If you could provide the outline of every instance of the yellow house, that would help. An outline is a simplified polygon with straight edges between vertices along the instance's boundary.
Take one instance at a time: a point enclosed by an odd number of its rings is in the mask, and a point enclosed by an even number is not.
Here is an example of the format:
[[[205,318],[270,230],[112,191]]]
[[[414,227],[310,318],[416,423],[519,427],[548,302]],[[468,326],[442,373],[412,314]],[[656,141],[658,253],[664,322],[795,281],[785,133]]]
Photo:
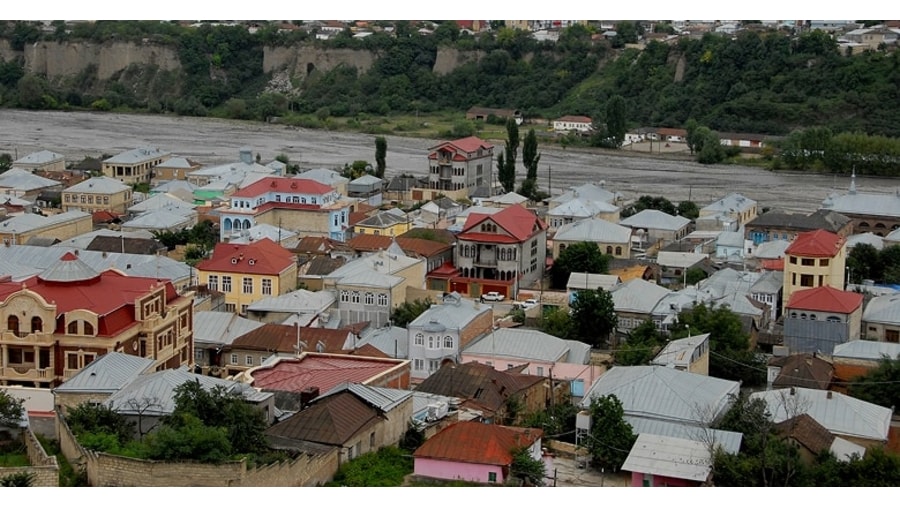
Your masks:
[[[394,208],[377,214],[360,221],[356,223],[353,227],[354,234],[369,234],[379,236],[397,237],[409,231],[410,227],[410,223],[406,214],[398,209]]]
[[[127,184],[144,183],[150,183],[154,167],[167,160],[171,154],[154,147],[141,147],[121,153],[103,161],[101,167],[103,175],[120,181]]]
[[[75,210],[90,213],[98,211],[109,211],[114,213],[123,214],[132,206],[133,194],[131,187],[115,179],[106,177],[93,177],[66,189],[62,192],[61,201],[62,208],[64,212]]]
[[[264,298],[285,294],[297,288],[297,267],[295,255],[268,238],[248,244],[218,243],[211,258],[198,264],[198,278],[201,284],[206,284],[210,290],[224,293],[226,311],[244,314],[251,304]]]
[[[843,291],[845,282],[846,250],[845,239],[834,233],[821,229],[813,231],[801,233],[797,237],[785,251],[783,291],[783,310],[791,298],[792,294],[797,291],[826,286]]]

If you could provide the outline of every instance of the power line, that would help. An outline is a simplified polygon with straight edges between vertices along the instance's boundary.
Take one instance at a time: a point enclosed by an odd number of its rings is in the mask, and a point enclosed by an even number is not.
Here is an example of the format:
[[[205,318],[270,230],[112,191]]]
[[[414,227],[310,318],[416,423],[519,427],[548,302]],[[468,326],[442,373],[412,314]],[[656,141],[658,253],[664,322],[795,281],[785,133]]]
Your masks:
[[[850,386],[855,385],[866,385],[889,384],[900,384],[900,380],[895,381],[835,381],[831,381],[830,384]],[[715,352],[710,351],[710,354],[752,370],[766,373],[769,370],[756,367],[756,366],[744,363]],[[809,380],[808,378],[788,375],[784,375],[787,379],[798,380]]]

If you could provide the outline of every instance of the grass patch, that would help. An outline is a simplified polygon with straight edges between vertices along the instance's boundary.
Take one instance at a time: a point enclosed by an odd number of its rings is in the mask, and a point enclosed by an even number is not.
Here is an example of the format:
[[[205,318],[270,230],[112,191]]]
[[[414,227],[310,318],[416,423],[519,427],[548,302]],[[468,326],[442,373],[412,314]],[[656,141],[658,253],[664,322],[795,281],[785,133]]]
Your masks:
[[[394,487],[402,485],[405,477],[413,471],[413,460],[406,452],[396,447],[386,447],[377,451],[365,454],[343,465],[334,476],[334,480],[325,485],[330,486],[369,487]]]
[[[50,439],[38,434],[37,437],[47,454],[55,456],[59,467],[59,487],[79,487],[88,486],[86,471],[74,469],[61,451],[58,441],[54,439]]]
[[[3,454],[0,454],[0,467],[25,467],[30,466],[30,463],[27,454],[21,453],[7,453]]]

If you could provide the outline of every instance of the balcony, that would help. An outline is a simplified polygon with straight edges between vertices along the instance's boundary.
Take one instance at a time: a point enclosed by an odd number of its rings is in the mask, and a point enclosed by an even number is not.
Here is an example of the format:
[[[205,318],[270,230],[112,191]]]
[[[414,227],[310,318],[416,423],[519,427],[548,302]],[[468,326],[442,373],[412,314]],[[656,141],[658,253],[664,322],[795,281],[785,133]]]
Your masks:
[[[34,368],[33,365],[9,365],[5,367],[0,367],[0,379],[11,381],[32,381],[47,382],[53,379],[53,373],[51,368]]]
[[[424,348],[424,356],[426,360],[437,360],[442,359],[448,356],[450,351],[446,350],[442,348],[432,349]]]

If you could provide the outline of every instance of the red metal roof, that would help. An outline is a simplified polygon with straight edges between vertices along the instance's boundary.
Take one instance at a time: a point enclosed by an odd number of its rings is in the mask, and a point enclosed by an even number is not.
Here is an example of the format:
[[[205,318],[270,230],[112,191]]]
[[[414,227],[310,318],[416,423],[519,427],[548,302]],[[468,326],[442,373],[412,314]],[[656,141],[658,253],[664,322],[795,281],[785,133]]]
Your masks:
[[[761,265],[762,269],[772,271],[784,271],[784,258],[777,259],[767,259],[763,260]]]
[[[307,387],[318,387],[321,393],[326,392],[342,382],[352,382],[365,383],[374,377],[381,375],[403,363],[403,360],[383,359],[379,360],[357,356],[342,356],[308,353],[297,359],[285,359],[269,367],[258,368],[252,374],[254,387],[271,390],[298,392]]]
[[[806,257],[833,257],[839,252],[844,244],[845,239],[834,233],[819,228],[818,230],[800,233],[797,237],[785,251],[785,254]]]
[[[567,115],[559,118],[554,121],[571,122],[588,123],[592,123],[592,119],[590,117],[584,116],[571,115]]]
[[[292,253],[267,237],[254,242],[249,244],[238,244],[220,243],[216,244],[212,257],[197,264],[197,270],[266,275],[277,275],[296,262]]]
[[[444,142],[431,148],[430,151],[438,150],[444,148],[449,148],[458,150],[469,153],[477,152],[478,148],[487,149],[491,149],[494,147],[485,141],[475,136],[472,136],[451,141]]]
[[[297,178],[271,177],[266,177],[232,194],[232,197],[255,197],[270,192],[276,192],[292,194],[307,194],[320,195],[329,193],[333,191],[331,187],[312,180]]]
[[[840,290],[827,286],[817,287],[817,288],[798,291],[792,294],[786,307],[791,309],[821,311],[847,314],[851,313],[861,306],[863,299],[862,294]]]
[[[459,237],[461,239],[494,243],[517,243],[529,239],[537,230],[547,230],[546,224],[531,211],[520,205],[512,205],[492,215],[474,213],[470,214]],[[513,238],[494,233],[483,233],[474,229],[486,220],[490,220],[509,233]]]
[[[486,464],[504,466],[511,465],[513,458],[513,454],[517,449],[529,447],[544,435],[542,429],[511,427],[464,420],[448,427],[429,439],[414,452],[414,458],[424,458],[466,463]]]

